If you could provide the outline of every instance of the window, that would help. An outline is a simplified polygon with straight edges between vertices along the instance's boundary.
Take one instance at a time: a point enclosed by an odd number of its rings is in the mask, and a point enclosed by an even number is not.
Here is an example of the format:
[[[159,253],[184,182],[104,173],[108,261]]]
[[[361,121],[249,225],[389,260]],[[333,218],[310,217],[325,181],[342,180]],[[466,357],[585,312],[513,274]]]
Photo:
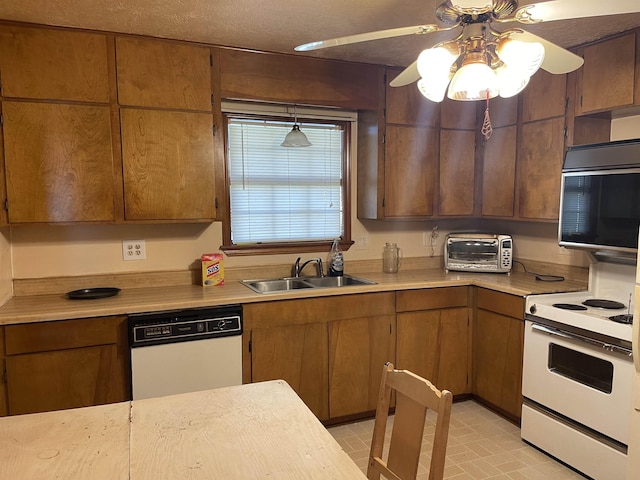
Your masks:
[[[227,186],[229,197],[229,218],[224,232],[226,253],[282,253],[296,251],[316,251],[323,248],[335,238],[341,238],[341,243],[350,242],[350,228],[348,184],[348,155],[350,140],[350,117],[335,117],[335,112],[330,116],[323,110],[298,110],[298,123],[312,145],[308,147],[292,148],[282,147],[281,143],[294,124],[285,107],[259,105],[250,107],[251,111],[225,111],[226,137]]]

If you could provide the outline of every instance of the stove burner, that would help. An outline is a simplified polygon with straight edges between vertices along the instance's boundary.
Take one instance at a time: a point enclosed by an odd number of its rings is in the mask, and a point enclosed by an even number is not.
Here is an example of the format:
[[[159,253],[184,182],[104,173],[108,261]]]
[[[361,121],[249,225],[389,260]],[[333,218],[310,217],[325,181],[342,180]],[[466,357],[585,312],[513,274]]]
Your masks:
[[[619,302],[610,300],[602,299],[589,299],[582,302],[583,305],[608,309],[620,309],[625,308],[625,305]]]
[[[625,324],[632,324],[633,322],[633,315],[631,314],[620,314],[622,315],[618,315],[610,316],[609,319],[615,322]]]
[[[551,306],[558,308],[568,310],[587,310],[587,307],[582,305],[567,303],[556,303]]]

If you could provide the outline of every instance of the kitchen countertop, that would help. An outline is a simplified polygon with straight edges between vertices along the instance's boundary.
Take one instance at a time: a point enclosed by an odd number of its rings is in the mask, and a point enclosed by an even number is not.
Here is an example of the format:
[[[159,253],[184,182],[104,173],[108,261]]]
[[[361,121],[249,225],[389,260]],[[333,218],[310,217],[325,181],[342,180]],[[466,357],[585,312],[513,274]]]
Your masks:
[[[199,307],[330,296],[338,295],[440,287],[473,285],[520,296],[532,294],[567,292],[588,289],[585,281],[567,280],[556,282],[537,281],[534,276],[519,272],[508,274],[484,274],[461,272],[446,272],[440,268],[401,271],[396,274],[386,274],[381,272],[359,273],[354,276],[376,281],[375,285],[307,289],[276,293],[262,294],[256,293],[238,281],[228,281],[222,286],[203,287],[198,285],[161,286],[122,289],[119,294],[113,297],[91,300],[68,300],[64,294],[52,294],[14,297],[0,308],[0,325],[4,325],[114,315]]]

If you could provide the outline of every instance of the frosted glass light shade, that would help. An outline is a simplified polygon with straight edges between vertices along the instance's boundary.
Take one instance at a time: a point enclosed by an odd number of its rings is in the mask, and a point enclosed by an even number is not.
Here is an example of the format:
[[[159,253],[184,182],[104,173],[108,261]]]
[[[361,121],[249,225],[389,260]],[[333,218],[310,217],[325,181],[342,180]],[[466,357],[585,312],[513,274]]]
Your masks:
[[[509,68],[519,71],[524,76],[531,77],[539,68],[544,60],[545,52],[544,46],[538,42],[526,42],[505,38],[500,43],[495,50],[501,61],[505,63]]]
[[[417,60],[417,67],[421,78],[418,82],[417,86],[422,95],[434,102],[441,102],[444,98],[447,86],[452,76],[451,71],[451,67],[460,54],[445,47],[437,47],[423,50]]]
[[[483,100],[496,97],[499,93],[498,79],[493,70],[485,63],[475,61],[464,64],[454,75],[449,86],[447,97],[453,100],[468,101]]]
[[[286,147],[306,147],[312,145],[307,138],[305,134],[301,132],[298,124],[294,124],[292,130],[286,136],[281,146]]]
[[[500,97],[505,98],[509,98],[514,96],[521,92],[529,83],[530,77],[522,74],[522,73],[505,65],[503,65],[496,69],[495,72],[498,79],[499,93]]]

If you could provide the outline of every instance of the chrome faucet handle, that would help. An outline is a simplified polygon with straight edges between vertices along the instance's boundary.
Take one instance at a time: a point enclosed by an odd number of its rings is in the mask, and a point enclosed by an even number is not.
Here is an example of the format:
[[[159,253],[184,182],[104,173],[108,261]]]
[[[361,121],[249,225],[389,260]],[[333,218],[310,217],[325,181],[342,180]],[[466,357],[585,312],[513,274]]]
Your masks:
[[[323,264],[321,259],[319,258],[317,258],[317,266],[318,276],[320,277],[324,277],[325,275],[323,269]]]
[[[292,267],[291,274],[294,277],[299,277],[301,269],[300,266],[301,257],[298,257],[294,263]]]

